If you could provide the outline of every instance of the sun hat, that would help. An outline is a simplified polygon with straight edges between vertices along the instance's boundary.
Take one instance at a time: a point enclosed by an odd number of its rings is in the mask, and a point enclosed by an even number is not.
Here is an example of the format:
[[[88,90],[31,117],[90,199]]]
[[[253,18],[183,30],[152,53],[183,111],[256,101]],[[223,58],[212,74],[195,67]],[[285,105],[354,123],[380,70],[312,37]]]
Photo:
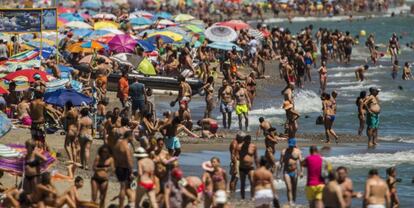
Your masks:
[[[146,151],[143,147],[140,147],[136,148],[136,149],[133,155],[133,156],[139,158],[143,158],[148,157],[148,155]]]
[[[206,161],[202,163],[202,166],[203,170],[207,171],[208,172],[213,172],[214,170],[214,169],[210,161]]]

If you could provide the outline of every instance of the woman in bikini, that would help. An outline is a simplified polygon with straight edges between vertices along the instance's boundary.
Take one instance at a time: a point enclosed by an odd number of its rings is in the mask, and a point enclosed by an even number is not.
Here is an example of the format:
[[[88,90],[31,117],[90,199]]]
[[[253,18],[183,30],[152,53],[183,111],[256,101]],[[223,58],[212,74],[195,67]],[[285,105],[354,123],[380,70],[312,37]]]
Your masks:
[[[204,207],[211,207],[212,204],[216,204],[214,202],[214,197],[213,197],[217,191],[222,191],[226,192],[227,188],[227,176],[225,171],[220,165],[220,159],[216,157],[212,157],[208,162],[203,163],[203,168],[206,172],[203,174],[202,179],[203,183],[205,184]]]
[[[209,76],[206,83],[203,87],[203,88],[205,92],[206,110],[205,108],[204,118],[209,118],[211,117],[211,113],[214,108],[214,79],[211,75],[210,78]]]
[[[65,106],[64,121],[66,134],[65,141],[65,149],[68,155],[69,159],[69,163],[75,163],[79,162],[79,142],[77,138],[78,134],[78,119],[79,115],[78,111],[73,105],[71,101],[68,101]]]
[[[326,62],[324,61],[322,61],[321,66],[318,71],[319,72],[320,84],[320,92],[323,93],[325,92],[327,84],[327,73]]]
[[[205,44],[203,44],[199,49],[197,55],[197,56],[199,60],[199,65],[201,70],[202,80],[205,81],[209,81],[207,80],[210,75],[210,71],[208,65],[208,55],[207,53]]]
[[[24,173],[23,188],[28,194],[32,193],[34,190],[37,183],[39,183],[39,177],[41,173],[41,167],[44,162],[47,161],[47,158],[41,154],[40,150],[38,149],[33,141],[29,140],[27,141],[26,141],[25,145],[27,152],[25,159]]]
[[[110,169],[114,170],[114,161],[112,157],[111,158],[111,153],[109,147],[106,145],[102,145],[98,150],[98,154],[95,159],[93,166],[94,174],[91,179],[92,201],[96,203],[98,194],[99,192],[100,194],[99,200],[100,198],[99,206],[102,208],[106,207],[105,206],[105,202],[108,185],[109,174],[108,173]]]
[[[80,113],[81,113],[81,117],[78,122],[79,126],[78,125],[79,133],[79,141],[81,149],[81,163],[83,167],[87,170],[89,169],[88,165],[90,156],[90,150],[91,144],[93,140],[93,122],[91,118],[89,118],[89,109],[87,108],[83,108]]]
[[[332,128],[333,124],[335,120],[335,104],[332,102],[330,94],[324,93],[321,95],[322,103],[322,107],[324,120],[324,124],[326,137],[326,143],[330,143],[330,136],[328,135],[332,135],[335,139],[335,142],[338,143],[338,137]]]
[[[247,93],[249,97],[251,104],[252,105],[253,105],[253,101],[256,95],[256,81],[255,76],[253,72],[251,72],[247,78],[245,83],[246,85]]]

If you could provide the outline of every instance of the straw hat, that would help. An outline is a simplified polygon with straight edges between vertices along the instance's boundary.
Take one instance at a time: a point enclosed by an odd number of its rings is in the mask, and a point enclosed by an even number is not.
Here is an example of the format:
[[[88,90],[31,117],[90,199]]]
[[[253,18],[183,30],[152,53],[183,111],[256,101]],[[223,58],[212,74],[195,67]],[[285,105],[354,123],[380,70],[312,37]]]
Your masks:
[[[206,161],[202,163],[202,166],[203,170],[207,171],[208,172],[213,172],[214,170],[214,169],[210,161]]]
[[[287,110],[291,108],[293,108],[293,104],[289,101],[285,101],[283,104],[282,108],[285,110]]]
[[[143,158],[148,157],[148,155],[146,151],[143,147],[140,147],[136,148],[136,149],[133,155],[133,156],[139,158]]]

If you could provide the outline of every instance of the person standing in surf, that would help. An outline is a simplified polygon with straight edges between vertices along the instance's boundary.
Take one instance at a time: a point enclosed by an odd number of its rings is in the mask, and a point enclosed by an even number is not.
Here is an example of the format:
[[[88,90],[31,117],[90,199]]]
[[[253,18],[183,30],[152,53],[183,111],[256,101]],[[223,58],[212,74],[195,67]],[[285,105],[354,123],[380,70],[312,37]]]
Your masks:
[[[357,98],[356,103],[358,110],[358,117],[360,125],[359,126],[358,131],[358,135],[361,136],[363,131],[365,127],[366,118],[365,113],[366,115],[366,110],[364,104],[364,103],[366,96],[366,91],[361,91],[359,97]]]
[[[364,104],[366,111],[367,109],[366,117],[367,129],[368,143],[368,147],[375,146],[377,143],[378,134],[379,122],[379,116],[381,109],[380,104],[379,106],[378,94],[381,90],[376,88],[372,87],[370,89],[369,87],[370,95],[365,99]]]

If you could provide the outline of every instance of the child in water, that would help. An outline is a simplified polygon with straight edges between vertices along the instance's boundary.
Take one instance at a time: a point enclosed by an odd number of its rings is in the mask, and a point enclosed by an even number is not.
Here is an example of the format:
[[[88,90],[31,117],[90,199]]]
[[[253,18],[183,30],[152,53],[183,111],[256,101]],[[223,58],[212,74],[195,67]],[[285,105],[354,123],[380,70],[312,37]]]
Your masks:
[[[395,80],[398,74],[399,69],[398,60],[395,60],[393,64],[392,71],[391,76],[392,74],[392,79]]]

